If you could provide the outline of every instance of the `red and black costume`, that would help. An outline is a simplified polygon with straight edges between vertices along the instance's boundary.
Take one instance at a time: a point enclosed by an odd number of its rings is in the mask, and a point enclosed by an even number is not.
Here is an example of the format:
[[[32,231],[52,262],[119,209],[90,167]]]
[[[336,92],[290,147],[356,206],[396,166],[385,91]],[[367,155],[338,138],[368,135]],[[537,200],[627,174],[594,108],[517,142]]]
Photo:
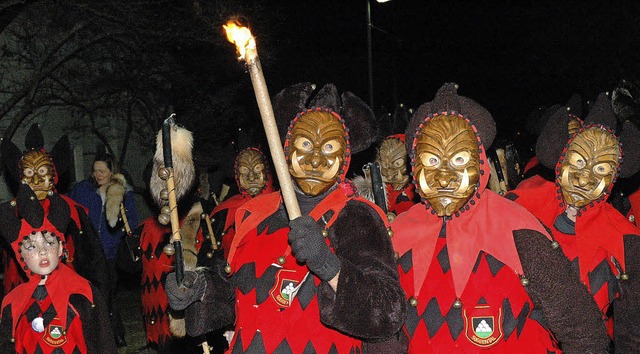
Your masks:
[[[28,281],[18,286],[3,298],[0,325],[0,353],[113,353],[117,352],[109,322],[107,306],[95,287],[61,262],[48,276],[44,284],[39,285],[43,277],[30,271],[21,256],[19,262],[28,275]],[[65,200],[57,194],[51,195],[51,210],[44,210],[29,187],[23,184],[18,192],[17,204],[11,205],[3,204],[0,208],[0,214],[3,218],[2,233],[17,255],[20,251],[20,245],[25,235],[38,232],[48,232],[55,236],[64,245],[66,228],[71,210]],[[39,319],[41,326],[35,325]]]
[[[38,125],[34,124],[28,132],[25,138],[26,151],[22,153],[15,144],[7,139],[3,140],[0,148],[4,164],[12,177],[17,181],[21,181],[20,161],[24,154],[30,151],[37,150],[49,155],[51,160],[53,179],[53,189],[47,194],[47,198],[40,201],[45,213],[49,213],[51,195],[55,195],[63,200],[70,211],[66,228],[66,254],[62,262],[83,277],[87,279],[102,292],[105,297],[108,293],[109,276],[107,272],[106,259],[98,234],[89,217],[86,208],[64,195],[60,195],[56,191],[59,174],[64,172],[68,168],[69,144],[67,137],[63,136],[48,153],[44,148],[44,139]],[[18,265],[14,254],[10,247],[4,247],[4,290],[6,294],[18,285],[27,281],[27,275]],[[15,200],[6,203],[11,205],[15,204]]]
[[[567,121],[566,113],[559,112],[551,118],[539,139],[537,153],[542,163],[548,166],[555,165],[556,183],[548,182],[532,188],[518,188],[506,196],[523,206],[532,213],[550,230],[554,240],[572,264],[574,275],[582,282],[594,299],[606,323],[609,336],[613,339],[616,352],[624,353],[636,351],[640,348],[640,250],[640,230],[610,204],[606,202],[611,193],[616,177],[599,198],[581,208],[577,213],[575,223],[568,219],[565,213],[567,205],[563,198],[560,182],[561,178],[561,165],[566,156],[567,147],[578,134],[588,128],[597,127],[613,133],[607,126],[615,126],[616,122],[611,109],[610,100],[602,93],[585,120],[583,128],[577,133],[569,138],[566,134],[555,134]],[[623,148],[638,148],[629,137],[634,134],[636,142],[640,135],[631,125],[626,125],[624,134],[617,139],[622,142],[620,151],[621,157]],[[618,165],[619,175],[634,174],[638,162],[631,161],[625,171],[625,164],[628,160],[624,159],[623,163]]]
[[[240,183],[238,179],[238,163],[237,159],[238,155],[234,164],[234,176],[240,193],[233,196],[225,200],[215,207],[212,213],[211,217],[213,225],[213,231],[217,239],[221,239],[221,246],[224,252],[224,257],[227,257],[231,244],[235,234],[235,214],[237,209],[250,200],[260,195],[274,192],[273,179],[269,168],[265,165],[266,179],[266,184],[264,189],[257,196],[252,196],[240,187]],[[255,151],[261,154],[264,158],[265,164],[267,159],[261,150],[256,148],[247,148]]]
[[[488,351],[498,353],[516,353],[525,351],[532,353],[602,353],[607,351],[607,339],[595,305],[582,285],[563,270],[571,265],[560,251],[552,248],[552,242],[542,225],[526,210],[486,188],[490,171],[484,147],[490,145],[495,135],[495,126],[490,113],[472,100],[458,95],[454,84],[445,84],[433,100],[417,109],[407,129],[407,136],[412,166],[416,162],[415,150],[417,134],[427,122],[440,114],[462,117],[475,131],[479,155],[480,178],[474,193],[464,206],[449,217],[439,217],[425,199],[394,220],[392,227],[395,235],[392,239],[398,258],[399,273],[409,306],[404,332],[410,340],[409,353],[472,353]]]
[[[176,347],[174,336],[170,329],[170,311],[164,285],[167,274],[173,271],[174,257],[163,252],[163,248],[168,244],[171,234],[171,225],[163,225],[159,223],[156,217],[150,217],[144,221],[136,231],[140,236],[140,245],[142,272],[141,283],[142,315],[146,333],[147,343],[161,351]],[[180,218],[181,232],[185,241],[192,240],[190,247],[195,248],[196,254],[206,258],[207,254],[212,255],[212,244],[205,218],[208,217],[211,209],[207,208],[208,212],[203,210],[202,204],[196,203],[187,215]]]
[[[147,219],[135,230],[133,240],[139,240],[139,246],[132,246],[139,249],[142,269],[141,288],[142,315],[146,333],[146,340],[149,348],[161,352],[176,352],[185,353],[195,351],[197,343],[185,338],[185,325],[182,312],[172,311],[169,307],[165,287],[166,275],[174,270],[174,255],[165,253],[165,246],[169,245],[172,232],[171,224],[162,225],[155,216]],[[177,201],[177,206],[183,250],[185,269],[192,270],[199,264],[206,266],[215,258],[222,258],[221,252],[216,251],[219,243],[212,235],[210,217],[213,208],[212,203],[200,198],[195,167],[192,157],[193,138],[191,132],[179,126],[172,134],[172,151],[174,168],[177,172],[175,177],[176,189],[180,191]],[[159,147],[160,154],[156,154],[151,171],[149,189],[156,203],[160,208],[164,202],[160,196],[167,185],[157,177],[158,168],[163,167],[162,154],[162,146]]]
[[[398,331],[404,317],[404,303],[384,216],[378,207],[356,195],[352,184],[344,180],[351,153],[360,151],[374,140],[365,140],[361,134],[370,134],[376,128],[352,115],[372,113],[361,100],[349,93],[345,93],[342,98],[346,112],[354,120],[343,119],[336,113],[330,113],[346,127],[348,147],[338,182],[325,192],[313,196],[296,191],[302,215],[308,215],[325,229],[325,240],[340,263],[337,291],[309,270],[308,266],[298,262],[289,249],[289,221],[279,194],[275,193],[261,195],[245,203],[236,213],[236,234],[229,253],[228,278],[219,267],[204,273],[206,288],[201,297],[185,309],[188,330],[190,321],[198,327],[213,328],[235,321],[235,334],[229,351],[233,353],[362,353],[364,340],[380,340],[388,338]],[[285,135],[285,152],[289,147],[290,129],[304,113],[322,109],[315,106],[307,111],[305,104],[314,88],[309,84],[299,84],[280,92],[274,100],[277,116],[286,121],[280,127],[281,135]],[[326,85],[309,105],[323,106],[319,97],[339,98],[334,85]],[[287,118],[301,111],[292,122]],[[327,106],[338,109],[339,104]]]

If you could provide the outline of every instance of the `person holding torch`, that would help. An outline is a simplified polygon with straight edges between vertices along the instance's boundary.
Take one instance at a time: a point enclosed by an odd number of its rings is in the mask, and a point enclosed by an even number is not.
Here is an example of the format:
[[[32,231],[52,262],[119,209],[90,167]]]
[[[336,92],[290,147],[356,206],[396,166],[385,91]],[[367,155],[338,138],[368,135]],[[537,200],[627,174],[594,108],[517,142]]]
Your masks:
[[[363,341],[374,342],[389,338],[401,328],[405,313],[404,295],[399,283],[386,217],[378,207],[358,196],[354,187],[345,177],[352,154],[363,150],[375,140],[377,130],[372,112],[364,102],[349,92],[339,95],[335,86],[329,83],[315,94],[313,84],[303,83],[287,88],[275,96],[274,107],[289,172],[295,184],[295,194],[302,216],[290,221],[279,193],[264,194],[249,201],[236,211],[236,236],[231,246],[225,269],[200,270],[184,276],[194,280],[186,290],[178,287],[172,274],[168,275],[166,285],[170,305],[175,309],[184,309],[188,331],[190,322],[200,324],[192,326],[211,330],[213,326],[223,326],[235,316],[235,335],[231,343],[230,353],[355,353],[363,351]],[[230,298],[228,288],[234,292]]]

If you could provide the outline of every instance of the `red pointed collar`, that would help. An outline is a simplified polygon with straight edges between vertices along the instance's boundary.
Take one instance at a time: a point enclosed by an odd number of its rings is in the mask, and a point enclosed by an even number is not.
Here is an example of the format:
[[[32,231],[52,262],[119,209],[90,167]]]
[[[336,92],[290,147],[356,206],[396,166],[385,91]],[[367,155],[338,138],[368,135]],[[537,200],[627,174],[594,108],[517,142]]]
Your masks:
[[[89,282],[80,276],[62,263],[60,263],[56,269],[48,276],[44,285],[55,309],[58,317],[66,330],[69,298],[72,294],[82,294],[92,303],[94,302],[93,295]],[[32,276],[28,282],[20,285],[13,290],[3,299],[2,306],[2,313],[7,305],[11,305],[12,317],[12,337],[14,336],[18,320],[26,309],[35,290],[41,280],[40,276]]]

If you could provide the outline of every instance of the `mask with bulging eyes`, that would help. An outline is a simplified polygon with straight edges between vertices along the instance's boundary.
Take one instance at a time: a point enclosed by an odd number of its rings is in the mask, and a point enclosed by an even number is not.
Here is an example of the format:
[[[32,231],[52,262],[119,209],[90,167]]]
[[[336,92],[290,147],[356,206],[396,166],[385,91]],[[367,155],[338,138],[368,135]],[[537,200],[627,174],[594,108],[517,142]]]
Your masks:
[[[330,189],[337,181],[341,172],[341,168],[345,159],[346,145],[345,131],[342,124],[337,117],[330,113],[319,111],[311,111],[302,115],[297,121],[291,130],[291,134],[289,150],[289,170],[297,186],[307,195],[316,196]]]
[[[462,117],[450,115],[435,116],[426,123],[418,133],[415,149],[414,177],[417,183],[419,194],[426,199],[438,216],[450,216],[464,206],[474,193],[479,179],[479,153],[477,139],[470,125]]]
[[[568,205],[580,208],[601,197],[605,191],[609,190],[612,185],[619,159],[619,151],[618,142],[614,135],[607,131],[598,127],[591,127],[577,134],[568,147],[561,165],[560,174],[558,178],[563,198]]]
[[[378,152],[376,161],[380,164],[382,178],[383,182],[391,185],[394,190],[401,190],[407,184],[409,177],[407,166],[407,161],[408,159],[404,142],[396,138],[388,138],[383,141]]]
[[[29,185],[40,201],[46,199],[48,192],[53,189],[54,178],[53,173],[53,166],[49,155],[44,152],[36,150],[26,152],[20,162],[20,167],[21,181]]]
[[[243,150],[237,158],[238,179],[240,188],[246,192],[251,196],[255,196],[261,193],[266,186],[266,178],[265,163],[263,155],[259,152],[248,148],[247,150]]]

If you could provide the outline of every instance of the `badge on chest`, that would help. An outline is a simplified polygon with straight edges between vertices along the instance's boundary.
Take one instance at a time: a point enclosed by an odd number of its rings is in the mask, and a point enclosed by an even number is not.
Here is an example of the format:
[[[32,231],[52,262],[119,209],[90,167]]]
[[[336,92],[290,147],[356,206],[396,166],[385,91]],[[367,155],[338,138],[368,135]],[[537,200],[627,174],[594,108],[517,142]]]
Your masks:
[[[44,331],[43,341],[53,347],[59,347],[63,345],[67,342],[67,337],[63,327],[62,323],[59,318],[54,318]]]
[[[488,305],[477,305],[471,310],[463,309],[463,313],[465,324],[465,337],[475,345],[484,348],[488,348],[496,345],[503,336],[502,325],[502,310],[500,307],[496,308]]]
[[[280,307],[285,308],[290,306],[305,277],[308,272],[305,275],[298,271],[289,269],[279,269],[276,275],[276,281],[274,286],[270,291],[270,295],[273,301]]]

